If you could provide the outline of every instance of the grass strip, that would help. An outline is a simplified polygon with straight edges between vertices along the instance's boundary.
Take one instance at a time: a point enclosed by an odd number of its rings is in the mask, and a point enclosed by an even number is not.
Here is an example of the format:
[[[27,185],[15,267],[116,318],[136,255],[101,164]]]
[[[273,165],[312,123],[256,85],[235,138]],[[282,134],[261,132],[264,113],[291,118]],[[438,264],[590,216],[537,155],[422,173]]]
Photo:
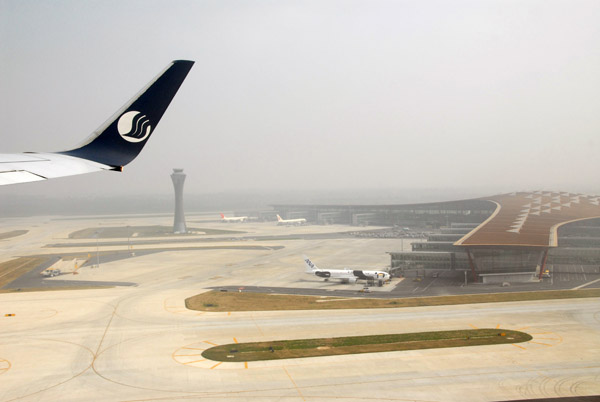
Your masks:
[[[0,263],[0,288],[4,287],[21,276],[30,271],[48,259],[44,257],[21,257],[6,262]]]
[[[0,240],[8,239],[14,237],[20,236],[24,234],[28,233],[28,230],[12,230],[14,231],[0,233]]]
[[[474,330],[439,331],[433,332],[360,336],[332,338],[305,339],[263,342],[228,344],[209,348],[202,353],[202,357],[215,361],[244,362],[326,356],[425,349],[520,343],[530,341],[533,337],[525,332],[501,329],[478,329]]]
[[[280,295],[244,292],[226,292],[212,291],[193,296],[185,300],[186,307],[192,310],[222,312],[245,311],[309,310],[346,309],[381,308],[392,308],[449,305],[520,301],[526,301],[560,299],[596,297],[600,297],[600,288],[589,289],[544,291],[481,294],[408,298],[393,298],[386,299],[361,297],[354,299],[330,297],[287,295]],[[336,301],[331,304],[327,301]]]
[[[0,294],[9,293],[18,293],[37,292],[60,291],[83,290],[92,290],[113,288],[116,286],[106,286],[55,286],[32,288],[16,288],[0,289]]]
[[[182,234],[174,234],[172,226],[162,226],[156,225],[154,226],[137,226],[90,228],[79,230],[69,234],[69,239],[95,239],[97,232],[100,239],[125,238],[132,236],[135,232],[136,238],[153,237],[165,237],[172,236],[180,238]],[[198,228],[188,228],[188,235],[195,235],[192,232],[202,233],[204,235],[238,234],[246,232],[220,229]]]

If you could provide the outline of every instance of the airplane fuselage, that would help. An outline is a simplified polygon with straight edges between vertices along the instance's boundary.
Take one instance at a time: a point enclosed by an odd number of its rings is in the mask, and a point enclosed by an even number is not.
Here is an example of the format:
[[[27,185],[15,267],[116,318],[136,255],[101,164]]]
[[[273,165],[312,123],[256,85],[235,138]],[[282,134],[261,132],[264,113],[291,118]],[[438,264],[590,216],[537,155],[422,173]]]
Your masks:
[[[247,216],[235,217],[225,217],[222,213],[221,216],[221,222],[226,223],[246,222],[248,218]]]
[[[389,274],[381,271],[369,271],[345,269],[341,270],[322,270],[318,269],[312,271],[312,274],[327,281],[331,279],[341,280],[342,282],[351,283],[355,283],[359,280],[389,280]]]
[[[277,214],[278,224],[279,225],[302,225],[307,223],[307,221],[305,218],[289,219],[283,219],[278,215]]]
[[[365,270],[341,269],[319,269],[308,257],[304,257],[306,268],[306,273],[314,275],[327,281],[330,279],[336,279],[348,283],[355,283],[359,280],[380,280],[385,281],[390,279],[389,273],[382,271]]]

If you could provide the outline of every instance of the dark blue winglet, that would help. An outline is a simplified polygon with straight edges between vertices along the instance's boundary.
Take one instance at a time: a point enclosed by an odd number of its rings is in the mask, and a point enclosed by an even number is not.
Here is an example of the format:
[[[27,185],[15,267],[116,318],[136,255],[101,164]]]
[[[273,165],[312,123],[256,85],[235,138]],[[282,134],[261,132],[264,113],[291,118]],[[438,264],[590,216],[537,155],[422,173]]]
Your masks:
[[[57,153],[81,158],[112,166],[115,170],[119,170],[133,160],[141,151],[158,124],[161,118],[195,62],[184,60],[177,60],[172,63],[97,130],[92,135],[83,145],[78,148]]]

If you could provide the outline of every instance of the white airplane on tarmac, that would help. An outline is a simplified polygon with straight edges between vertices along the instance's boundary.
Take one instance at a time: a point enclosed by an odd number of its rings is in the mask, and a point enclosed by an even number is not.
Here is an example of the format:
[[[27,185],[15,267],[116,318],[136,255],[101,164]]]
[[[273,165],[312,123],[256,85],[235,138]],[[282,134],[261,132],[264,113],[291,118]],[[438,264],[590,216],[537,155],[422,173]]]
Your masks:
[[[223,213],[220,214],[222,220],[221,221],[221,222],[226,223],[245,222],[249,219],[248,218],[247,216],[235,217],[225,217]]]
[[[279,214],[278,216],[277,214],[278,225],[299,225],[306,224],[307,220],[305,218],[289,219],[282,219]]]
[[[335,279],[340,280],[344,283],[355,283],[359,280],[377,280],[386,281],[390,279],[389,273],[382,271],[374,271],[354,270],[346,268],[344,269],[330,270],[319,269],[308,257],[304,256],[304,259],[306,267],[306,273],[311,274],[324,279],[326,282],[330,279]]]
[[[186,60],[177,60],[170,63],[155,79],[151,81],[102,125],[89,136],[87,140],[77,148],[64,151],[43,153],[31,152],[12,154],[0,154],[0,185],[6,185],[44,180],[105,170],[120,171],[141,152],[194,63]],[[69,113],[63,111],[67,118]]]

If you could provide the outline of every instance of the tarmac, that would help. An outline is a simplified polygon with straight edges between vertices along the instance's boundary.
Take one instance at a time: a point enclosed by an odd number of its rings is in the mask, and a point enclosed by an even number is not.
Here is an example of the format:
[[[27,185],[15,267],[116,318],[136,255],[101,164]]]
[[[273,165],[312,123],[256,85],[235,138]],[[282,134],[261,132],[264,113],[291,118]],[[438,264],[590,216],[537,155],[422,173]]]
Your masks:
[[[340,291],[354,294],[363,286],[323,281],[304,274],[302,255],[308,255],[319,267],[381,269],[390,263],[386,252],[399,250],[399,239],[376,239],[334,235],[356,229],[345,226],[318,226],[280,227],[272,223],[222,224],[198,215],[197,227],[242,230],[258,239],[238,240],[226,235],[213,242],[176,242],[136,245],[133,257],[125,239],[105,246],[90,240],[87,252],[98,257],[116,255],[123,258],[99,259],[99,268],[86,263],[74,274],[42,279],[43,283],[110,284],[109,288],[0,293],[0,401],[64,400],[127,401],[194,400],[289,401],[354,401],[383,400],[406,401],[488,401],[600,395],[600,298],[389,309],[205,313],[186,309],[184,299],[213,288],[297,289],[299,293],[317,291],[330,295]],[[242,342],[461,329],[466,328],[505,328],[529,332],[534,338],[528,343],[238,363],[216,362],[202,359],[201,351],[214,345]],[[111,223],[97,217],[64,220],[51,218],[2,219],[3,231],[27,229],[27,234],[0,241],[0,263],[24,255],[82,253],[82,246],[70,246],[69,232],[96,226],[170,225],[171,217],[160,216],[115,217]],[[373,293],[406,297],[407,293],[427,295],[434,290],[461,288],[458,278],[447,278],[455,286],[443,285],[446,274],[415,283],[410,277],[379,288],[372,287]],[[554,280],[552,286],[597,286],[593,274],[581,278],[576,268],[570,280]],[[41,281],[34,270],[31,281]],[[484,289],[473,284],[462,288]],[[401,246],[411,247],[406,238]],[[44,246],[61,243],[59,247]]]

